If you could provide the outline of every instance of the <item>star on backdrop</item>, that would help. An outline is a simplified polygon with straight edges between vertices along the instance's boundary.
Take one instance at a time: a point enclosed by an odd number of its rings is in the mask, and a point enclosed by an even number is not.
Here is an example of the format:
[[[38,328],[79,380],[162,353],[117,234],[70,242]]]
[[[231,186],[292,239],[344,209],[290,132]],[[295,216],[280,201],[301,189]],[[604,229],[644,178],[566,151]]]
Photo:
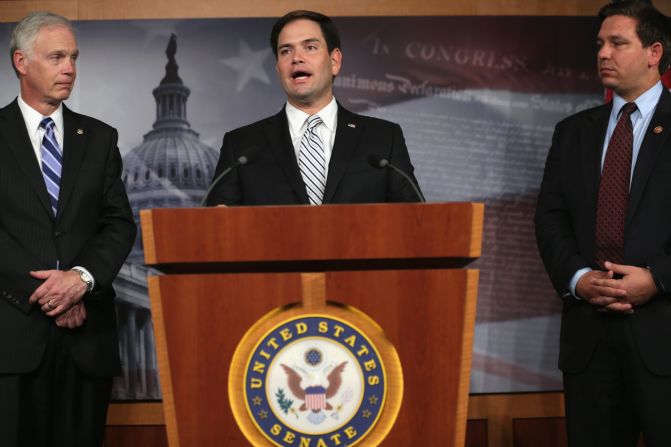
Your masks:
[[[255,79],[266,84],[270,84],[270,80],[263,66],[265,61],[272,52],[269,48],[257,51],[253,51],[245,41],[239,40],[239,55],[234,57],[221,59],[218,61],[227,67],[237,71],[238,77],[236,88],[236,92],[241,92],[251,79]]]

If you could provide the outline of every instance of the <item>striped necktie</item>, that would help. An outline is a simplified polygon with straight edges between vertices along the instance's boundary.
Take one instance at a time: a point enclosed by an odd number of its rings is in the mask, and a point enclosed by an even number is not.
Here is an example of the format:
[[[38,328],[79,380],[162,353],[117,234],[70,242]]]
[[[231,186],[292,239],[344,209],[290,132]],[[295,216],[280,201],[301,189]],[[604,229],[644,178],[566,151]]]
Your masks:
[[[322,204],[326,181],[326,177],[324,145],[316,130],[317,126],[323,122],[318,115],[312,115],[307,120],[307,127],[301,141],[299,155],[299,168],[305,184],[310,203],[313,205],[318,205]]]
[[[55,125],[54,121],[49,117],[44,117],[40,123],[40,127],[45,129],[45,133],[41,144],[42,170],[52,209],[55,217],[57,212],[58,200],[60,187],[62,167],[62,150],[57,141],[54,129]]]

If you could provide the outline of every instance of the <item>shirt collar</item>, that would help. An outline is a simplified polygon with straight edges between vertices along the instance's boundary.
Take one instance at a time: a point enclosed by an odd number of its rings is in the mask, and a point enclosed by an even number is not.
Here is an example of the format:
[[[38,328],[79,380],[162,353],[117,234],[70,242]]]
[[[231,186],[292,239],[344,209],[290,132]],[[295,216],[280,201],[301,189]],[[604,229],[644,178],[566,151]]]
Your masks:
[[[663,90],[663,86],[660,80],[656,84],[641,95],[634,101],[637,107],[637,110],[643,117],[647,116],[654,111],[659,100],[659,98]],[[613,97],[613,106],[612,113],[614,113],[618,116],[622,108],[622,107],[628,102],[614,92]]]
[[[37,131],[42,120],[45,116],[40,113],[27,104],[19,94],[18,99],[18,104],[25,122],[28,130],[31,135],[34,135]],[[56,131],[62,135],[63,135],[63,107],[61,102],[55,111],[50,116],[55,124]]]
[[[299,109],[288,102],[287,101],[285,109],[290,129],[292,135],[298,135],[303,127],[304,127],[307,119],[310,115]],[[320,116],[324,125],[328,128],[330,132],[334,132],[336,128],[337,118],[337,111],[338,109],[336,100],[334,96],[331,101],[322,109],[315,114]]]

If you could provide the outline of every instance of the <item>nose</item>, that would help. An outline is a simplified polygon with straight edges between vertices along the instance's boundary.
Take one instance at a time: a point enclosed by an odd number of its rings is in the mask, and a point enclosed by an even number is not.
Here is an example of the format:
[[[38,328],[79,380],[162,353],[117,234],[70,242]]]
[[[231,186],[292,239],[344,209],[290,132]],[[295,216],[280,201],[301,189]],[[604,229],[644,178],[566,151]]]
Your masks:
[[[610,58],[611,50],[608,44],[603,44],[599,49],[597,56],[599,60],[608,59]]]
[[[76,62],[75,58],[69,57],[65,57],[64,60],[62,68],[63,73],[72,75],[76,73]]]
[[[304,59],[302,49],[298,48],[292,54],[292,62],[293,64],[297,64],[303,62]]]

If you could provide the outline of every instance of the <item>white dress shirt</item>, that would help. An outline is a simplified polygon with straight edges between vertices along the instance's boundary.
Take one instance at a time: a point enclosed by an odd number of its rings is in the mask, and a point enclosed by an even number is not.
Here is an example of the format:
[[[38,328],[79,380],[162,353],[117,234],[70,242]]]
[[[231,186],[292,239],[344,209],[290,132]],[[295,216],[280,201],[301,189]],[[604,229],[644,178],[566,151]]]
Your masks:
[[[322,123],[317,126],[316,131],[324,144],[325,169],[327,174],[335,138],[337,125],[337,118],[338,106],[334,96],[329,104],[315,114],[321,118]],[[311,116],[287,102],[285,109],[289,126],[290,135],[296,156],[297,161],[299,157],[301,140],[307,128],[307,120]]]
[[[40,127],[40,123],[46,117],[28,105],[19,95],[18,100],[18,104],[22,114],[39,166],[41,167],[42,160],[41,153],[41,144],[46,130]],[[63,148],[63,116],[62,103],[58,107],[50,116],[55,124],[54,128],[57,141],[60,147]]]

